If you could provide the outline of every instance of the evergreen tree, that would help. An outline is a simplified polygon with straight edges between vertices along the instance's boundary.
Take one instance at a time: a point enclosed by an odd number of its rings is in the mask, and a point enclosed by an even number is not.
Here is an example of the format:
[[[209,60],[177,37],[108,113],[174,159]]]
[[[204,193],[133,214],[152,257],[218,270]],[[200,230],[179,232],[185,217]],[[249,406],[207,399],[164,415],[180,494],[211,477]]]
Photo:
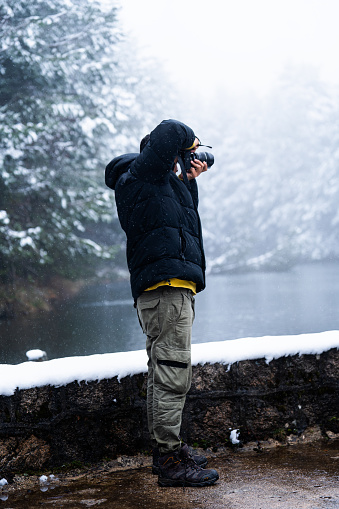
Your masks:
[[[129,122],[135,101],[134,84],[126,85],[126,75],[119,63],[119,43],[121,36],[117,28],[116,7],[105,12],[97,1],[85,0],[39,0],[32,2],[25,0],[4,0],[0,7],[0,268],[0,276],[6,280],[19,276],[39,276],[53,272],[69,276],[81,272],[93,257],[105,258],[111,256],[111,251],[88,238],[86,231],[90,223],[110,220],[112,213],[112,197],[103,184],[103,168],[110,156],[107,141],[116,138],[119,150],[127,140],[118,137]]]

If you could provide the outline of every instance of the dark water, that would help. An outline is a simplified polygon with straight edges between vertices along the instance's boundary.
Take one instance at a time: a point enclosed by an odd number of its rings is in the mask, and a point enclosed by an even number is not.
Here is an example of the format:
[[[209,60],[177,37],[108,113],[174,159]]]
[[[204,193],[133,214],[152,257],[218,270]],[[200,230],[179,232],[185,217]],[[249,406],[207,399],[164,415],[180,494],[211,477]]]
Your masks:
[[[228,340],[243,337],[258,337],[268,335],[284,335],[339,330],[339,263],[299,265],[288,272],[274,273],[255,273],[239,275],[217,275],[207,277],[207,289],[196,297],[196,318],[193,328],[193,343]],[[128,282],[120,282],[115,284],[95,286],[86,289],[75,298],[62,304],[52,313],[44,313],[34,319],[22,318],[6,322],[0,322],[0,363],[18,363],[26,360],[25,352],[30,349],[39,348],[46,351],[49,359],[60,357],[143,349],[145,343],[133,305]]]

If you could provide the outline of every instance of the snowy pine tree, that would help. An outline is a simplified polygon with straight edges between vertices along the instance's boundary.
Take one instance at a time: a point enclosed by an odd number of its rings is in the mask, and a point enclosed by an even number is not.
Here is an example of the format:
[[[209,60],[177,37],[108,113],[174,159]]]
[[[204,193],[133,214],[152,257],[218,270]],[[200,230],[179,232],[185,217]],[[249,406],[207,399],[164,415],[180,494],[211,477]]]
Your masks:
[[[0,160],[1,170],[0,226],[1,243],[0,252],[2,271],[20,275],[37,274],[50,265],[57,272],[66,274],[74,270],[82,257],[92,255],[107,256],[102,248],[83,236],[86,221],[97,221],[107,215],[107,194],[98,183],[97,171],[99,166],[100,134],[107,129],[116,132],[115,117],[108,121],[104,112],[104,88],[110,86],[116,67],[114,51],[118,36],[116,31],[114,9],[109,16],[104,14],[95,3],[79,1],[70,3],[64,0],[31,2],[6,0],[1,7],[0,98],[1,133]],[[98,131],[98,136],[92,136],[89,127]]]
[[[0,215],[0,274],[5,281],[16,276],[31,277],[54,273],[68,276],[81,273],[95,257],[106,258],[112,255],[112,247],[105,247],[89,238],[88,231],[94,229],[91,224],[111,220],[113,212],[112,194],[104,185],[104,167],[114,155],[137,147],[145,128],[145,117],[152,117],[152,109],[147,116],[136,107],[140,102],[142,74],[132,63],[132,74],[128,66],[128,55],[122,49],[114,4],[110,10],[104,10],[100,3],[89,0],[38,0],[32,3],[25,0],[4,0],[0,7]]]

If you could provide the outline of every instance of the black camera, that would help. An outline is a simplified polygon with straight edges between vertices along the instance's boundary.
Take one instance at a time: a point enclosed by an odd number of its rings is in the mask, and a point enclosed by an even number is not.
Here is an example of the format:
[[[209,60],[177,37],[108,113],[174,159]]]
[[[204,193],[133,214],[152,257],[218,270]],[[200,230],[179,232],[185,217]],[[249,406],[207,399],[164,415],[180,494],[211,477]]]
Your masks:
[[[200,160],[202,162],[207,162],[207,165],[209,169],[214,163],[214,158],[213,154],[206,152],[199,152],[197,153],[190,153],[190,160],[192,161],[196,159]]]
[[[195,160],[196,159],[200,160],[202,162],[207,162],[207,164],[208,168],[212,166],[214,163],[214,157],[211,153],[205,152],[197,152],[183,151],[179,154],[183,162],[185,170],[189,172],[191,168],[191,162]]]

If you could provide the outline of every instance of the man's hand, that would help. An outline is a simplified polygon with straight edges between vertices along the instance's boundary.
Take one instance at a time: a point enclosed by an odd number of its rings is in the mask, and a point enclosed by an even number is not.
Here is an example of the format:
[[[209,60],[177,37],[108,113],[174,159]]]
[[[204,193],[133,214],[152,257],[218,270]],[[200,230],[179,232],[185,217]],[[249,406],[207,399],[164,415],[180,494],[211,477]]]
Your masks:
[[[198,159],[195,159],[195,160],[191,162],[191,167],[189,171],[187,171],[187,174],[188,180],[191,180],[198,177],[201,173],[207,171],[208,167],[206,162],[202,162]],[[196,152],[196,151],[200,145],[200,140],[197,138],[195,138],[194,147],[191,151],[192,153]]]
[[[188,180],[192,180],[196,178],[203,172],[207,171],[208,167],[206,162],[202,162],[198,159],[194,159],[196,160],[191,161],[191,166],[190,170],[187,171],[187,176]],[[196,152],[196,151],[200,145],[200,140],[197,138],[195,138],[194,144],[190,151],[192,153]],[[183,181],[182,174],[178,177],[182,179]],[[176,172],[176,163],[174,171]]]
[[[196,178],[203,172],[207,171],[208,167],[207,166],[207,162],[202,162],[198,159],[196,159],[191,162],[191,167],[189,171],[187,171],[187,176],[189,181]]]

